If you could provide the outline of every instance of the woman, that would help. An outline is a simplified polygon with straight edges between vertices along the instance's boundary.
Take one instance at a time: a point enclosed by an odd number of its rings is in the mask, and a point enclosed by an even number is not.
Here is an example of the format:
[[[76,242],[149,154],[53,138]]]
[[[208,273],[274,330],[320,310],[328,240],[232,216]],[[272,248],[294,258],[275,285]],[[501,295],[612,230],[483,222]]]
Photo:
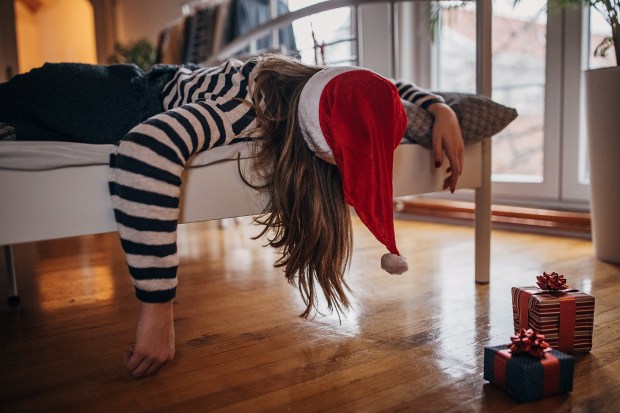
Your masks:
[[[394,239],[391,180],[393,152],[403,135],[406,121],[400,98],[407,99],[425,108],[435,117],[433,137],[436,166],[442,166],[444,151],[448,157],[450,174],[443,185],[453,191],[462,170],[463,143],[456,115],[440,98],[411,84],[390,81],[370,71],[357,68],[324,68],[305,65],[296,60],[276,55],[268,55],[245,62],[231,60],[216,68],[159,68],[157,82],[163,109],[134,127],[117,144],[110,160],[110,191],[122,245],[141,306],[135,341],[127,353],[124,363],[134,376],[143,377],[155,373],[175,352],[172,302],[176,293],[178,260],[176,242],[181,175],[188,158],[201,151],[247,138],[258,140],[254,165],[261,180],[258,188],[268,192],[270,201],[262,215],[255,220],[265,226],[260,236],[270,234],[269,244],[282,253],[275,265],[283,268],[288,282],[297,286],[306,305],[303,317],[307,317],[316,306],[318,285],[325,297],[330,310],[343,311],[349,307],[344,273],[350,259],[352,235],[348,204],[354,206],[362,221],[391,252],[382,258],[382,267],[391,273],[403,273],[407,268],[405,260],[399,256]],[[3,113],[7,111],[0,107],[0,120],[11,122]],[[5,90],[0,84],[0,102]]]

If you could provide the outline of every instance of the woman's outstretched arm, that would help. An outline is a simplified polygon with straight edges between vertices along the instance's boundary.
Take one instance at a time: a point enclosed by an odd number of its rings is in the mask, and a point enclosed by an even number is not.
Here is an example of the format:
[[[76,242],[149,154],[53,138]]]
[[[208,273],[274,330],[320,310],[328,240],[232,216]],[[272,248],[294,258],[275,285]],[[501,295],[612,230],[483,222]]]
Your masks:
[[[178,259],[177,250],[177,227],[179,215],[179,198],[181,190],[181,175],[189,158],[198,152],[233,142],[255,128],[255,113],[251,105],[248,85],[251,73],[256,63],[252,61],[245,64],[236,60],[231,60],[219,66],[194,71],[181,67],[161,92],[162,104],[167,111],[154,116],[135,127],[117,144],[110,160],[109,186],[120,237],[137,296],[141,302],[135,344],[129,349],[125,360],[127,368],[137,377],[149,376],[174,356],[174,335],[172,301],[176,295]]]
[[[444,181],[443,189],[449,189],[454,192],[459,178],[463,171],[464,161],[464,143],[460,126],[456,114],[449,106],[444,103],[438,102],[428,106],[428,110],[434,117],[432,136],[433,148],[436,169],[443,165],[444,152],[448,158],[449,166],[446,171],[449,174]]]
[[[228,143],[236,136],[225,114],[212,103],[199,102],[181,106],[155,116],[137,126],[115,147],[110,162],[109,186],[120,237],[137,296],[141,303],[135,341],[127,353],[124,364],[136,378],[152,374],[175,355],[172,301],[176,294],[178,260],[177,249],[177,226],[179,215],[179,201],[181,186],[181,175],[189,158],[197,152]]]
[[[401,99],[405,100],[428,110],[430,106],[436,103],[445,103],[444,99],[439,95],[435,94],[428,90],[421,88],[414,83],[400,80],[392,80],[397,89]]]
[[[393,80],[401,98],[421,107],[429,112],[434,118],[432,137],[435,165],[439,169],[443,164],[444,151],[448,158],[449,166],[447,170],[448,175],[444,182],[443,189],[449,188],[451,192],[455,191],[459,176],[462,174],[463,169],[464,153],[464,145],[461,131],[457,116],[451,108],[447,105],[442,97],[428,90],[421,88],[414,83],[397,80]]]

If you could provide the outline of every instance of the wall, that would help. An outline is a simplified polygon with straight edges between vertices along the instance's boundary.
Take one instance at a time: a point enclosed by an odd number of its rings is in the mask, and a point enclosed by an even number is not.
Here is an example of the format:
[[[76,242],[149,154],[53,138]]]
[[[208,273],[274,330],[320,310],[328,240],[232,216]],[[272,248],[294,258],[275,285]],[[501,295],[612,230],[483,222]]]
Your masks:
[[[116,0],[116,22],[117,26],[116,37],[119,42],[123,44],[135,41],[144,37],[156,45],[159,32],[170,23],[175,20],[182,17],[181,7],[184,1],[178,0]]]
[[[54,2],[44,3],[35,13],[19,2],[15,2],[15,9],[17,44],[19,67],[19,72],[23,73],[46,62],[67,62],[96,63],[95,32],[93,10],[88,0],[59,0]]]
[[[372,4],[360,6],[358,16],[360,35],[360,66],[366,67],[386,76],[394,76],[391,54],[391,33],[387,28],[389,27],[390,13],[389,5],[382,3]]]
[[[144,37],[156,45],[159,32],[165,27],[182,17],[181,6],[188,1],[182,0],[58,0],[46,1],[35,15],[18,1],[15,2],[17,19],[16,20],[20,73],[41,65],[46,61],[69,61],[89,63],[97,63],[97,47],[99,47],[99,63],[105,64],[115,40],[125,45]],[[369,5],[362,7],[361,22],[365,47],[361,52],[363,64],[378,71],[389,75],[391,71],[391,60],[388,54],[389,35],[386,29],[388,18],[387,5],[382,5]],[[93,10],[92,2],[100,15],[109,9],[110,16],[100,16],[97,24],[106,28],[97,27],[100,45],[96,46]],[[99,3],[105,2],[104,11]]]
[[[13,0],[0,0],[0,82],[8,81],[18,71],[18,61],[16,41],[15,24],[14,16],[15,14]]]
[[[19,72],[25,72],[34,67],[40,66],[43,61],[43,53],[40,38],[40,31],[38,27],[36,15],[24,6],[22,2],[15,2],[15,14],[16,20],[15,25],[17,44]]]

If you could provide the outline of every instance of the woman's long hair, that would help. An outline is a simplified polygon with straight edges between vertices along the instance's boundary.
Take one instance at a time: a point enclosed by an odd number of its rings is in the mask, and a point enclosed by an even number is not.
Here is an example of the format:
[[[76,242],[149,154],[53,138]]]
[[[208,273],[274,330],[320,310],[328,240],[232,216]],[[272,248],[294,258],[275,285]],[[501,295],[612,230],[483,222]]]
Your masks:
[[[301,316],[307,318],[313,309],[318,312],[317,282],[321,289],[330,311],[336,310],[339,315],[351,306],[345,292],[350,291],[344,279],[344,274],[350,262],[352,243],[351,219],[349,210],[345,202],[340,176],[336,167],[318,158],[307,146],[302,137],[297,118],[297,109],[301,91],[307,80],[322,68],[303,64],[297,60],[277,55],[265,55],[259,59],[254,80],[253,95],[261,139],[255,157],[255,169],[263,184],[259,187],[269,192],[269,202],[264,211],[255,221],[265,226],[256,238],[267,235],[268,243],[282,254],[274,266],[283,268],[288,282],[298,288],[307,307]]]

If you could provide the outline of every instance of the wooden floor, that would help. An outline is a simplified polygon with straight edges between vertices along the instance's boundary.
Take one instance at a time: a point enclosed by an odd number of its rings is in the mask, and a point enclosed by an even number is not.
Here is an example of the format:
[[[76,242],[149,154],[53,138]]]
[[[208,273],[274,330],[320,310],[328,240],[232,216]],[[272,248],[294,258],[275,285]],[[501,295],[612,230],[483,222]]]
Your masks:
[[[177,358],[154,377],[136,381],[125,370],[121,357],[132,339],[137,307],[115,233],[20,245],[16,251],[22,307],[16,312],[0,304],[0,412],[42,411],[83,412],[198,411],[265,412],[361,412],[438,411],[523,412],[542,411],[605,412],[620,411],[620,268],[593,259],[592,244],[586,240],[493,231],[491,285],[475,285],[473,278],[473,228],[406,221],[397,221],[397,237],[401,253],[409,258],[411,270],[403,276],[388,276],[378,268],[383,249],[357,221],[355,225],[355,251],[348,279],[355,294],[355,308],[341,324],[334,315],[305,320],[296,317],[304,308],[296,290],[287,284],[279,270],[273,270],[274,252],[249,238],[258,228],[244,223],[220,230],[214,222],[183,226],[179,242],[182,264],[176,308]],[[483,346],[507,343],[513,331],[510,286],[530,285],[541,271],[565,273],[571,285],[597,297],[593,352],[577,357],[573,394],[520,405],[482,378]],[[6,285],[1,282],[0,293],[6,294]]]

